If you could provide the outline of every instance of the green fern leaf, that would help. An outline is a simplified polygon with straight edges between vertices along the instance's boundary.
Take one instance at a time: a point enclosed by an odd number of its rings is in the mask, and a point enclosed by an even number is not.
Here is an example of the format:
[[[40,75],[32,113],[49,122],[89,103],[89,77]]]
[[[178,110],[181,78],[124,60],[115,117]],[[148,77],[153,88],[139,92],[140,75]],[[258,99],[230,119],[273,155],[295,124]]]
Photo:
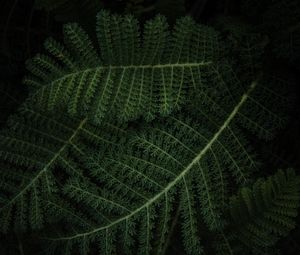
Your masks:
[[[228,175],[238,184],[244,183],[250,180],[249,176],[255,167],[254,160],[245,143],[237,137],[238,128],[233,123],[257,86],[257,82],[253,82],[248,90],[240,97],[238,102],[222,123],[211,131],[205,129],[203,125],[194,121],[186,120],[181,116],[175,116],[165,119],[160,123],[145,127],[145,131],[132,135],[124,149],[117,153],[108,154],[105,158],[95,156],[86,158],[86,168],[91,171],[90,175],[98,181],[98,185],[91,187],[86,180],[72,179],[65,185],[65,195],[78,204],[84,205],[84,208],[89,208],[91,217],[95,223],[95,228],[75,229],[56,237],[46,237],[58,251],[67,248],[70,253],[82,242],[100,242],[101,254],[108,254],[116,249],[116,239],[121,244],[124,250],[131,251],[136,244],[140,247],[139,254],[149,254],[156,251],[161,245],[154,247],[154,235],[163,242],[170,227],[170,219],[175,206],[175,198],[179,195],[183,241],[186,248],[187,254],[203,254],[203,249],[198,231],[199,224],[197,215],[201,215],[209,230],[213,231],[222,229],[228,224],[222,213],[226,207],[226,195],[228,191]],[[236,150],[229,141],[238,145],[241,150]],[[158,227],[157,222],[163,222]]]
[[[69,113],[73,116],[87,117],[98,122],[109,113],[122,120],[129,120],[142,116],[152,120],[157,114],[166,115],[173,110],[181,107],[192,80],[191,75],[192,70],[201,72],[209,67],[218,56],[221,50],[217,32],[212,29],[202,25],[198,25],[189,17],[179,19],[172,31],[169,31],[168,26],[164,17],[159,16],[149,21],[141,28],[136,19],[131,16],[121,16],[111,15],[105,11],[101,11],[97,17],[97,24],[96,28],[100,54],[95,49],[87,35],[77,24],[69,24],[64,27],[65,46],[51,39],[45,42],[45,47],[54,58],[38,55],[28,62],[27,66],[31,74],[24,81],[32,88],[32,97],[38,101],[41,96],[51,111],[58,105],[67,105]]]

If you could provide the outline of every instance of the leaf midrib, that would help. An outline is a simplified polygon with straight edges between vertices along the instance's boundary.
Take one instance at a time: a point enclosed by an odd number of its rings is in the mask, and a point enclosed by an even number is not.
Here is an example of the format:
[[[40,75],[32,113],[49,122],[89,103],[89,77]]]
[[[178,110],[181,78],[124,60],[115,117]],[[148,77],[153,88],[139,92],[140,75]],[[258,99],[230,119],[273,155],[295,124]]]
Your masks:
[[[149,65],[126,65],[128,66],[122,65],[115,65],[100,66],[89,68],[85,68],[82,70],[77,70],[73,72],[64,74],[58,78],[51,81],[46,81],[45,84],[52,84],[63,79],[73,76],[77,74],[91,71],[102,70],[114,70],[118,69],[122,70],[131,69],[161,69],[165,68],[184,67],[194,67],[207,66],[213,64],[213,62],[211,61],[203,61],[201,62],[180,63],[163,64]]]
[[[197,155],[185,169],[171,182],[159,193],[152,198],[146,203],[139,207],[131,213],[105,226],[97,228],[91,231],[77,234],[72,236],[57,238],[48,238],[46,239],[57,241],[74,239],[87,236],[109,228],[133,216],[153,203],[159,199],[163,195],[166,193],[177,184],[179,183],[182,178],[184,178],[187,173],[191,170],[194,165],[198,163],[219,137],[222,134],[223,130],[227,128],[232,120],[236,115],[249,96],[252,91],[254,90],[257,85],[257,81],[251,82],[251,84],[247,92],[243,94],[239,102],[230,114],[223,124],[206,145]]]

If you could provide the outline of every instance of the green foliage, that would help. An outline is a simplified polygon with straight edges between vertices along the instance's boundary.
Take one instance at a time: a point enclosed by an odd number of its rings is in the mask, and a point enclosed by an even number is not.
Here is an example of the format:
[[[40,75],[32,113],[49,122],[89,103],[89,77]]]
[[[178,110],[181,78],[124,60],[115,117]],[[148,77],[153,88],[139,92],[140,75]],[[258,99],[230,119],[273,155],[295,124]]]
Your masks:
[[[237,196],[232,197],[229,202],[231,219],[234,231],[233,238],[238,241],[240,245],[245,246],[241,249],[245,252],[245,248],[253,252],[253,254],[265,254],[267,248],[274,245],[279,238],[288,234],[296,225],[294,218],[298,214],[297,210],[299,206],[300,198],[300,188],[299,184],[300,180],[293,169],[289,169],[286,171],[279,170],[275,175],[270,177],[266,180],[260,179],[256,181],[252,188],[242,188]]]
[[[165,18],[161,16],[147,22],[142,32],[143,38],[141,39],[141,29],[136,19],[132,16],[118,16],[102,11],[97,17],[97,24],[96,29],[100,50],[100,56],[85,32],[76,24],[69,24],[64,27],[65,46],[51,39],[46,41],[45,46],[53,57],[38,55],[27,63],[27,68],[33,74],[25,79],[25,83],[31,86],[33,99],[43,97],[42,101],[46,102],[49,110],[53,110],[58,105],[67,105],[69,114],[76,116],[87,117],[95,122],[101,121],[108,112],[120,119],[126,121],[143,116],[151,121],[156,115],[167,115],[173,110],[181,107],[188,89],[193,80],[191,69],[197,69],[201,72],[209,67],[219,55],[221,50],[218,40],[218,34],[212,29],[202,25],[198,25],[189,17],[179,19],[172,31],[169,31]]]
[[[77,202],[86,204],[85,211],[88,207],[92,210],[98,209],[103,216],[103,222],[100,222],[92,229],[78,231],[74,230],[76,234],[69,233],[53,239],[59,244],[70,249],[78,243],[82,243],[83,240],[101,242],[104,238],[108,238],[109,250],[115,250],[115,237],[120,235],[124,249],[130,250],[132,240],[138,239],[138,243],[142,246],[140,254],[146,254],[151,250],[160,250],[164,243],[170,228],[170,220],[176,204],[175,195],[179,196],[181,208],[181,220],[183,239],[189,254],[196,254],[202,250],[199,239],[198,228],[197,212],[201,214],[208,227],[211,231],[223,228],[226,223],[222,217],[222,210],[225,205],[228,191],[228,180],[229,176],[239,184],[247,181],[250,173],[255,167],[255,162],[243,140],[237,140],[235,136],[237,131],[230,130],[229,122],[225,123],[228,132],[221,127],[213,133],[205,129],[199,124],[180,116],[176,116],[167,121],[144,127],[140,133],[132,136],[126,144],[121,152],[103,157],[93,156],[97,160],[87,158],[86,163],[92,174],[99,182],[99,186],[110,201],[100,204],[96,202],[101,198],[98,194],[92,198],[90,194],[95,194],[94,188],[89,190],[89,185],[72,180],[67,184],[65,192]],[[227,141],[228,134],[234,145],[239,146],[243,153],[233,150],[234,146]],[[159,240],[157,248],[153,242]],[[95,217],[99,217],[98,213]]]
[[[82,176],[82,167],[80,161],[80,157],[85,154],[88,148],[96,149],[107,145],[116,146],[124,131],[120,128],[108,122],[97,127],[91,125],[87,123],[86,119],[81,120],[71,119],[61,114],[55,116],[50,116],[32,106],[24,105],[17,116],[10,117],[7,128],[1,131],[0,149],[1,167],[3,169],[0,174],[1,186],[1,192],[0,201],[1,207],[0,212],[1,232],[8,232],[12,227],[18,231],[24,231],[29,228],[40,229],[44,224],[45,221],[46,207],[50,205],[48,200],[57,195],[58,187],[66,174],[72,176],[77,175]],[[59,172],[54,172],[59,168]],[[53,203],[59,202],[54,200]]]
[[[64,26],[64,44],[50,38],[44,44],[49,54],[39,54],[25,64],[30,73],[24,80],[30,90],[29,96],[16,115],[10,118],[5,129],[0,131],[0,229],[5,237],[32,234],[34,242],[25,244],[41,247],[43,253],[56,254],[166,254],[176,223],[180,230],[180,239],[187,254],[206,254],[213,249],[218,254],[240,254],[245,251],[267,254],[281,236],[286,236],[295,226],[295,219],[299,205],[299,177],[293,170],[281,171],[265,180],[257,179],[263,168],[252,142],[258,138],[269,141],[286,122],[286,109],[290,101],[285,95],[283,82],[262,72],[262,57],[266,43],[263,37],[231,21],[219,26],[220,33],[208,26],[196,24],[191,17],[180,18],[171,29],[164,17],[159,15],[141,26],[132,15],[118,16],[102,10],[97,16],[96,35],[99,47],[94,47],[93,42],[78,24],[72,23]]]
[[[262,113],[266,118],[271,109],[265,108],[256,100],[263,94],[262,83],[253,82],[243,94],[226,94],[225,90],[233,83],[219,83],[219,88],[212,89],[216,95],[216,90],[222,94],[222,101],[219,93],[215,98],[211,98],[210,90],[201,92],[198,102],[207,101],[200,108],[193,111],[199,122],[189,120],[181,115],[173,115],[152,124],[145,124],[138,133],[132,134],[119,151],[108,155],[104,157],[95,155],[86,159],[86,168],[99,183],[95,188],[90,186],[87,182],[72,178],[67,184],[64,191],[75,203],[84,203],[84,210],[91,210],[89,214],[94,216],[94,227],[79,230],[73,226],[73,231],[62,231],[58,236],[44,237],[54,243],[55,253],[63,250],[68,253],[81,248],[81,244],[85,243],[84,249],[88,249],[95,243],[100,243],[101,254],[109,254],[118,248],[117,244],[129,252],[136,246],[140,247],[138,254],[160,254],[170,228],[170,222],[179,198],[181,220],[182,238],[187,254],[202,254],[204,249],[198,230],[201,226],[199,216],[205,224],[208,230],[212,232],[223,230],[229,223],[223,213],[227,206],[228,195],[231,191],[228,183],[235,182],[237,186],[243,185],[250,182],[253,171],[259,166],[238,125],[246,126],[255,123],[259,135],[262,129],[266,132],[272,132],[269,126],[261,124],[249,110],[258,105]],[[227,106],[223,112],[218,111],[225,101]],[[272,117],[268,122],[276,123]],[[99,220],[99,212],[103,218]],[[206,115],[208,110],[211,115]],[[228,113],[226,108],[231,109]],[[101,187],[99,192],[96,188]]]

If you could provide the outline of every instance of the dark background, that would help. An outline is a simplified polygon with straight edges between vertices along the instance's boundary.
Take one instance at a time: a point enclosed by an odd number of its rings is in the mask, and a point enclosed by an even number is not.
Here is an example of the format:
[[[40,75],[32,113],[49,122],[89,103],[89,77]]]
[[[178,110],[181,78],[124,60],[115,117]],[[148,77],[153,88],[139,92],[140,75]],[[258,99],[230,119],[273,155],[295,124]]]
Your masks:
[[[80,1],[75,0],[0,0],[0,7],[0,129],[4,126],[8,117],[15,112],[18,107],[25,99],[27,95],[26,87],[22,83],[22,78],[26,74],[25,61],[43,50],[43,41],[50,36],[60,39],[62,38],[62,24],[69,22],[78,22],[88,31],[92,38],[94,33],[95,15],[102,7],[118,13],[131,13],[139,18],[141,23],[159,13],[166,15],[171,25],[177,17],[188,14],[193,16],[197,21],[218,27],[224,17],[232,17],[236,23],[248,26],[253,33],[257,33],[266,38],[267,43],[263,57],[263,65],[268,71],[281,77],[287,81],[287,90],[294,95],[295,101],[291,110],[288,123],[285,129],[281,131],[275,139],[266,144],[252,144],[259,149],[267,162],[264,175],[273,173],[275,168],[293,167],[299,172],[300,158],[299,91],[298,87],[300,67],[300,1],[294,0],[194,0],[162,0],[158,1],[150,0],[133,0],[129,1],[115,0],[104,0],[100,1],[90,0]],[[300,254],[300,234],[298,221],[298,230],[293,231],[291,235],[283,240],[278,244],[283,254]],[[170,248],[170,254],[181,254],[182,249],[178,243],[175,234],[173,243],[177,244]]]

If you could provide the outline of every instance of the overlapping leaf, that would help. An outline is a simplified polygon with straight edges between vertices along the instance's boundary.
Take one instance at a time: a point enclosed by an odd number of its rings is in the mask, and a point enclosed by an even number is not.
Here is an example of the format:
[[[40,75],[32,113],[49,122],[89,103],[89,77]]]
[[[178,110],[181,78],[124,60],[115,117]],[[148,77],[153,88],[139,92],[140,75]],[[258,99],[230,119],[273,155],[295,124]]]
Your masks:
[[[124,121],[143,116],[148,119],[152,119],[157,115],[167,115],[173,110],[181,107],[192,80],[192,69],[201,72],[210,66],[220,53],[221,49],[217,32],[208,27],[196,24],[191,18],[187,17],[178,20],[171,32],[164,17],[159,16],[147,22],[142,29],[135,17],[129,16],[118,16],[102,11],[97,17],[97,24],[96,28],[100,52],[94,48],[87,34],[76,24],[69,24],[64,27],[65,46],[51,39],[46,42],[45,46],[52,56],[38,55],[28,62],[27,66],[32,75],[25,78],[25,83],[34,88],[32,98],[42,98],[48,105],[48,109],[53,110],[58,105],[68,105],[68,111],[71,115],[87,117],[95,121],[99,121],[109,113]]]

